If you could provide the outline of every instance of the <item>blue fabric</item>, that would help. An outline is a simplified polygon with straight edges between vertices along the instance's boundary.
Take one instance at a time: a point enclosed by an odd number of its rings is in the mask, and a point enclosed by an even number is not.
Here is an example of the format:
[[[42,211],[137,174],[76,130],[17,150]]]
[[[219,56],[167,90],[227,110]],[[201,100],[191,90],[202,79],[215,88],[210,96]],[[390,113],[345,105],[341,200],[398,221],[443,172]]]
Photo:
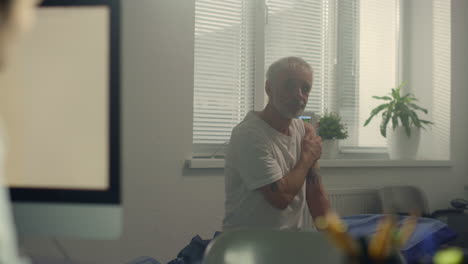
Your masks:
[[[437,249],[442,245],[456,238],[457,234],[453,231],[444,223],[436,219],[424,218],[419,218],[414,232],[406,244],[401,251],[409,264],[418,262],[419,260],[428,256],[433,256]],[[348,227],[348,232],[354,237],[368,237],[373,234],[382,215],[354,215],[356,216],[342,217]],[[400,215],[398,220],[400,225],[404,222],[407,217]]]
[[[408,264],[419,263],[418,261],[433,255],[440,245],[444,244],[453,239],[457,236],[455,232],[448,228],[446,224],[436,219],[423,218],[419,218],[415,231],[401,251],[408,263]],[[348,232],[354,237],[369,237],[374,233],[378,222],[383,215],[373,215],[357,215],[342,218],[348,227]],[[211,240],[212,239],[204,240],[197,235],[191,239],[190,243],[179,252],[176,259],[172,260],[167,264],[201,264],[205,250]],[[405,216],[399,216],[399,224],[403,223]],[[219,235],[221,232],[216,232],[213,238]]]
[[[204,240],[198,235],[194,236],[189,244],[181,250],[177,256],[178,257],[167,264],[201,264],[205,250],[208,245],[212,239]],[[218,236],[221,232],[216,232],[213,237],[213,239]]]

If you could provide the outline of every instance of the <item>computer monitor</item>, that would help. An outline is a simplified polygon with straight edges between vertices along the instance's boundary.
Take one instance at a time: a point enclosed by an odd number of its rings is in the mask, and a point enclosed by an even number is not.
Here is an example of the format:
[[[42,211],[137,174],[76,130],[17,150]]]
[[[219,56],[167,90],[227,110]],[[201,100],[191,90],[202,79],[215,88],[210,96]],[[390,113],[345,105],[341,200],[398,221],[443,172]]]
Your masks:
[[[1,111],[5,120],[8,137],[8,154],[6,164],[6,174],[12,200],[14,217],[19,236],[31,236],[94,239],[114,239],[120,236],[122,217],[120,182],[120,44],[119,0],[45,0],[38,9],[35,26],[18,48],[8,87],[1,87],[6,90],[0,101]]]

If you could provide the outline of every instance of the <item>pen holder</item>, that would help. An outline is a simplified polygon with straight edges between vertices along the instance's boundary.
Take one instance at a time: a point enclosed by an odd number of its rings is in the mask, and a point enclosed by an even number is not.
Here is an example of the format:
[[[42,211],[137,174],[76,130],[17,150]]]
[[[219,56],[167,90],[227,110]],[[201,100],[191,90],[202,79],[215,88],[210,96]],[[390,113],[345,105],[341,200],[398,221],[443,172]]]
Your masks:
[[[368,245],[369,247],[369,239],[366,237],[361,237],[357,239],[359,247],[359,254],[355,256],[350,255],[346,256],[343,263],[348,264],[403,264],[405,263],[402,258],[402,255],[397,251],[393,251],[387,256],[377,260],[372,258],[369,254]]]

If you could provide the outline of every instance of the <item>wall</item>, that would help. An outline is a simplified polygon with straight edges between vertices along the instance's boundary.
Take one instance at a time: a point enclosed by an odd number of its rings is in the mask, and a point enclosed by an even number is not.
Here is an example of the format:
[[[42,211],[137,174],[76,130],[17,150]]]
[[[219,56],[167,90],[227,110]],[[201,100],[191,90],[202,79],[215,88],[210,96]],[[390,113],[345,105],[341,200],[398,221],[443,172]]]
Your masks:
[[[468,97],[468,77],[467,73],[468,65],[468,54],[467,50],[468,44],[468,33],[466,29],[468,26],[468,18],[466,15],[468,12],[468,1],[460,0],[452,0],[452,87],[453,87],[452,94],[452,134],[453,138],[452,145],[452,156],[455,163],[453,170],[454,174],[460,176],[460,184],[468,185],[468,144],[466,141],[466,135],[468,135],[468,107],[467,103]],[[465,190],[465,198],[468,198],[468,194]]]
[[[123,119],[124,225],[123,237],[118,241],[60,241],[72,259],[96,263],[123,263],[132,258],[143,255],[153,256],[162,261],[168,261],[198,233],[207,238],[220,228],[223,212],[224,188],[222,170],[183,170],[184,159],[191,155],[191,141],[193,62],[193,1],[155,0],[142,0],[136,1],[124,0],[123,5]],[[377,186],[391,184],[410,184],[422,187],[429,196],[432,209],[447,207],[448,200],[462,193],[464,184],[468,184],[468,147],[466,143],[452,145],[454,166],[450,168],[357,168],[351,169],[323,168],[324,182],[327,188]],[[463,143],[468,132],[468,78],[466,73],[468,58],[465,48],[468,44],[467,19],[464,15],[468,12],[468,2],[464,0],[454,1],[453,52],[453,142]],[[37,240],[23,241],[24,249],[32,254],[58,256],[59,252],[51,241]]]

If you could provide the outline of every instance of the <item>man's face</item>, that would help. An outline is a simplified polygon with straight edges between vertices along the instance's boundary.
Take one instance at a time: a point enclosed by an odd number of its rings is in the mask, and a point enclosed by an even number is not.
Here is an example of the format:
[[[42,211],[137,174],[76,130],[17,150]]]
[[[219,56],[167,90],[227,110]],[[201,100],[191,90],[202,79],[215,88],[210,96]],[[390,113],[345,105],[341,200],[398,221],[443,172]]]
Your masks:
[[[4,62],[11,49],[15,44],[17,39],[25,32],[30,28],[34,19],[35,7],[39,2],[38,0],[13,0],[10,7],[8,11],[2,9],[0,20],[0,69]]]
[[[312,73],[305,69],[288,70],[290,69],[280,72],[271,82],[270,80],[267,86],[267,92],[271,103],[283,118],[291,119],[296,118],[302,114],[307,103],[312,84]]]

